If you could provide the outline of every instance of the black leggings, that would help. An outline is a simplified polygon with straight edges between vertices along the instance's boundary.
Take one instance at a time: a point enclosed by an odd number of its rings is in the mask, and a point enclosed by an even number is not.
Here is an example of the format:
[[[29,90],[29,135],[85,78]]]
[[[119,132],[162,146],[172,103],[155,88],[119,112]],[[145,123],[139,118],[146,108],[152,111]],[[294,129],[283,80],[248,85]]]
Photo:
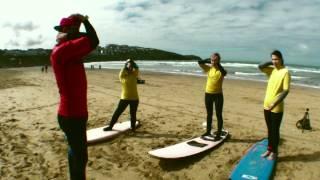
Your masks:
[[[221,133],[223,125],[223,121],[222,112],[223,108],[224,98],[222,93],[216,94],[205,93],[205,103],[207,114],[207,133],[210,133],[211,131],[212,125],[213,107],[213,102],[215,105],[216,115],[218,124],[218,128],[217,132],[218,134]]]
[[[268,150],[275,153],[278,153],[278,148],[280,137],[280,127],[283,115],[283,112],[278,113],[274,113],[268,110],[264,110],[264,114],[266,123],[268,130]]]
[[[112,128],[117,121],[120,116],[124,111],[129,104],[130,106],[130,115],[131,127],[134,131],[135,127],[136,119],[136,114],[139,102],[139,100],[126,100],[120,99],[118,106],[113,115],[109,126]]]
[[[86,128],[87,122],[87,118],[71,118],[58,115],[58,122],[60,127],[64,132],[69,145],[68,156],[69,167],[70,179],[73,180],[85,180],[86,178],[86,165],[88,160],[87,143]]]

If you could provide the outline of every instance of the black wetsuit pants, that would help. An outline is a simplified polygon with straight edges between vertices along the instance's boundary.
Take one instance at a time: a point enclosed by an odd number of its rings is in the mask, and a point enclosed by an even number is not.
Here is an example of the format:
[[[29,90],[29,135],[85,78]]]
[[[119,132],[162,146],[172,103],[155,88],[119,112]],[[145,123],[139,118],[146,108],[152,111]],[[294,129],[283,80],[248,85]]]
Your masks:
[[[87,122],[87,118],[71,118],[58,115],[58,122],[60,127],[64,132],[69,145],[68,154],[69,169],[70,177],[71,180],[85,180],[86,178],[86,165],[88,160],[87,143],[86,128]]]
[[[138,108],[139,100],[126,100],[120,99],[118,106],[113,115],[111,121],[109,125],[111,127],[115,126],[114,125],[117,121],[120,116],[124,111],[129,104],[130,106],[130,115],[131,127],[134,131],[135,129],[136,117],[136,113]]]
[[[223,119],[222,115],[224,100],[223,94],[222,93],[216,94],[205,93],[205,103],[207,114],[207,133],[209,133],[211,132],[212,124],[213,108],[213,104],[215,105],[216,115],[217,120],[218,124],[218,128],[217,131],[218,135],[220,135],[222,130],[223,124]]]
[[[264,110],[264,115],[268,131],[268,150],[275,153],[278,153],[278,148],[280,137],[280,127],[283,115],[283,112],[279,113],[274,113],[269,110]]]

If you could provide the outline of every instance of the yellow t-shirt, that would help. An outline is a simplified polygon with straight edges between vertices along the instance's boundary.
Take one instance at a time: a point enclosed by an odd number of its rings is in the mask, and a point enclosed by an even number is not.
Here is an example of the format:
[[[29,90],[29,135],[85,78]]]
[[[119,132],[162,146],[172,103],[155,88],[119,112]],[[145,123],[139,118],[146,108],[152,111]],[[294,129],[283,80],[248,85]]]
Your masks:
[[[122,88],[121,99],[126,100],[137,100],[139,99],[138,95],[137,86],[137,79],[139,72],[140,71],[136,69],[136,70],[132,72],[128,72],[126,69],[122,69],[119,74],[119,78],[122,85]]]
[[[266,73],[268,77],[269,78],[265,97],[264,102],[264,108],[266,108],[270,106],[270,105],[274,103],[280,94],[282,92],[285,90],[289,90],[290,88],[290,84],[291,78],[288,69],[284,68],[279,69],[279,70],[273,67],[267,67],[262,69],[262,72]],[[276,113],[283,112],[284,110],[284,101],[282,101],[274,107],[271,111],[272,112]]]
[[[207,76],[206,90],[205,91],[206,93],[215,94],[222,93],[222,86],[224,77],[219,69],[205,65],[200,64],[202,65],[199,66],[206,72]]]

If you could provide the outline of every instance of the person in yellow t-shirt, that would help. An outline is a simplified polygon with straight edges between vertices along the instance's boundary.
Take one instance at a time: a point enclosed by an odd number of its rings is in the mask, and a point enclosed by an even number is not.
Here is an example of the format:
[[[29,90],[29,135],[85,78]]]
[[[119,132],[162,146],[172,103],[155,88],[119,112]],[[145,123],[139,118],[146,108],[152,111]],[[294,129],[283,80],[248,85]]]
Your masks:
[[[122,87],[121,97],[118,106],[113,114],[111,121],[108,126],[103,129],[105,131],[111,131],[114,125],[117,121],[120,116],[124,111],[129,104],[130,106],[130,110],[131,130],[135,131],[136,118],[136,114],[139,102],[139,99],[137,87],[137,79],[139,72],[139,68],[137,64],[132,60],[128,59],[125,64],[124,68],[122,68],[119,74],[119,77]]]
[[[213,53],[210,58],[210,61],[204,61],[202,60],[198,61],[199,66],[200,66],[207,75],[207,80],[205,92],[205,103],[207,114],[207,123],[206,132],[201,136],[204,137],[213,137],[211,133],[212,124],[213,108],[213,103],[215,106],[217,121],[217,131],[215,136],[214,136],[214,140],[216,141],[220,139],[221,139],[221,135],[223,126],[223,119],[222,115],[224,99],[222,89],[223,80],[227,73],[220,63],[221,58],[219,53]]]
[[[260,64],[259,67],[260,70],[267,75],[268,79],[268,83],[265,97],[264,102],[264,115],[268,131],[268,147],[266,151],[261,156],[266,158],[270,160],[277,158],[278,152],[278,148],[280,137],[280,127],[283,115],[284,109],[284,100],[289,93],[290,85],[291,78],[288,69],[284,65],[284,61],[281,52],[276,50],[271,53],[271,57],[272,61]]]

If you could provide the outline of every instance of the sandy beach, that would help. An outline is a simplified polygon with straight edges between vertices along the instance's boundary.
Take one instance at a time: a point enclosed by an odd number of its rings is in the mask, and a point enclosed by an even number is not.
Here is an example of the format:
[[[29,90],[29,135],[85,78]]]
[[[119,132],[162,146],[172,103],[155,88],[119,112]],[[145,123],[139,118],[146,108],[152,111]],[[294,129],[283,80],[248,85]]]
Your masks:
[[[202,77],[145,72],[141,72],[142,79],[146,80],[146,84],[138,86],[140,101],[137,116],[142,125],[135,134],[125,133],[112,140],[89,146],[89,159],[87,167],[87,178],[99,180],[114,179],[128,179],[132,180],[151,179],[179,179],[188,180],[227,179],[230,173],[247,149],[256,142],[266,136],[266,127],[264,122],[262,105],[267,83],[226,79],[224,83],[224,128],[231,132],[231,137],[220,147],[195,156],[183,159],[166,161],[157,159],[147,154],[149,150],[166,146],[201,135],[204,131],[202,124],[206,118],[204,102],[204,89],[206,78]],[[17,179],[43,180],[50,179],[63,180],[68,178],[67,145],[56,119],[56,113],[59,97],[54,77],[50,68],[48,73],[42,73],[39,66],[30,68],[0,69],[0,179],[6,180]],[[285,102],[285,113],[281,127],[281,141],[279,152],[279,159],[275,176],[276,180],[312,180],[320,178],[320,121],[320,113],[319,108],[320,96],[319,89],[292,86],[291,91]],[[115,108],[119,101],[121,88],[118,79],[118,70],[87,70],[88,86],[88,102],[89,114],[88,129],[103,126],[109,121]],[[307,131],[303,132],[294,126],[298,120],[302,118],[306,108],[310,108],[310,115],[313,131]],[[123,121],[128,118],[128,109],[118,120]],[[214,116],[214,128],[217,122]]]

